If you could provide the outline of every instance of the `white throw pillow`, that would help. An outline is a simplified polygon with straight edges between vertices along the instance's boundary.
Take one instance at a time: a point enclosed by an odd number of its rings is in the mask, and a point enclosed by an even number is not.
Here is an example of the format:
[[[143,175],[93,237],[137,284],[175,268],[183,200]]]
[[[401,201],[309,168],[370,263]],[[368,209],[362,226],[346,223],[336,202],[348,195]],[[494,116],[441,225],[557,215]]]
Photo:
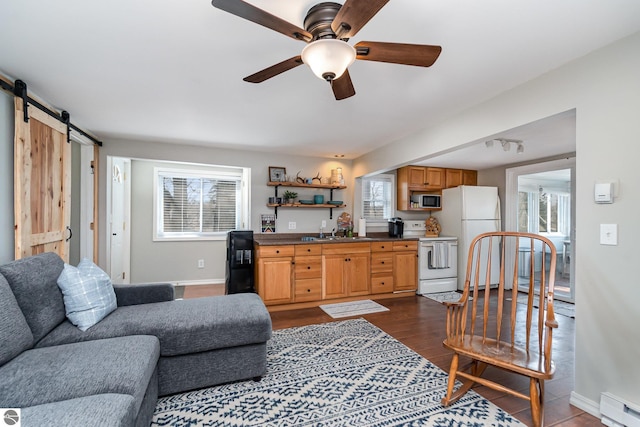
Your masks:
[[[116,309],[117,305],[116,296],[109,276],[89,259],[83,258],[76,268],[66,263],[57,281],[58,285],[62,291],[67,318],[82,331],[86,331]]]

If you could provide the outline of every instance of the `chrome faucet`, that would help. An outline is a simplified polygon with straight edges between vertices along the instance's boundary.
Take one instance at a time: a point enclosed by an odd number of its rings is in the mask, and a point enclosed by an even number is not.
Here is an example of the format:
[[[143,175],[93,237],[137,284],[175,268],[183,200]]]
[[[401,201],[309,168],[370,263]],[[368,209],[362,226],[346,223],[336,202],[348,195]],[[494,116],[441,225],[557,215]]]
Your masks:
[[[321,239],[325,238],[324,237],[323,227],[321,226],[320,225],[320,229],[319,238]]]
[[[331,233],[331,237],[334,238],[335,238],[335,228],[333,228]]]

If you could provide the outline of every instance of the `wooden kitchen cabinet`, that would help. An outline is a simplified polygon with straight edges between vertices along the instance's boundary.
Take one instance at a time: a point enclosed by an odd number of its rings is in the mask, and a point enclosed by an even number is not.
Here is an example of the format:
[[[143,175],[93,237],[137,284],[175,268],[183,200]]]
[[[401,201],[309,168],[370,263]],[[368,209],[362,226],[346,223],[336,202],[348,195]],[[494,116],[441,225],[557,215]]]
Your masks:
[[[294,302],[316,301],[322,299],[322,256],[321,258],[322,249],[321,245],[295,245],[294,272]]]
[[[477,184],[477,171],[475,170],[462,170],[462,185],[471,185],[476,186]]]
[[[293,263],[294,247],[291,245],[284,245],[280,246],[263,246],[258,248],[257,253],[257,287],[258,293],[265,304],[278,304],[289,303],[292,301],[293,293],[292,287],[293,281]]]
[[[308,244],[256,245],[256,289],[266,305],[284,305],[294,303],[314,303],[319,301],[375,294],[390,294],[396,291],[409,291],[417,289],[417,250],[418,242],[414,240],[385,240],[371,242],[353,241]]]
[[[394,281],[393,274],[394,267],[393,260],[393,244],[390,242],[373,242],[371,246],[371,293],[374,294],[388,293],[393,292],[394,288],[393,285]]]
[[[396,182],[397,186],[397,209],[403,211],[430,211],[439,209],[416,208],[411,206],[411,196],[414,194],[426,193],[441,194],[442,189],[455,187],[461,185],[477,185],[477,171],[473,170],[440,168],[434,167],[412,166],[406,166],[398,169]]]
[[[406,167],[398,169],[398,181],[405,181],[408,189],[415,191],[428,191],[441,190],[445,184],[445,169],[443,168],[426,167],[418,166],[406,166]]]
[[[462,185],[477,185],[477,171],[473,170],[453,169],[446,169],[445,178],[446,188],[451,188],[456,187]]]
[[[322,249],[323,253],[322,258],[322,278],[323,282],[322,291],[322,295],[323,299],[338,298],[348,296],[366,295],[370,293],[370,259],[371,245],[368,243],[345,243],[343,244],[324,244]]]
[[[417,289],[418,285],[418,259],[417,257],[418,241],[399,241],[393,243],[393,287],[394,291],[413,291]]]

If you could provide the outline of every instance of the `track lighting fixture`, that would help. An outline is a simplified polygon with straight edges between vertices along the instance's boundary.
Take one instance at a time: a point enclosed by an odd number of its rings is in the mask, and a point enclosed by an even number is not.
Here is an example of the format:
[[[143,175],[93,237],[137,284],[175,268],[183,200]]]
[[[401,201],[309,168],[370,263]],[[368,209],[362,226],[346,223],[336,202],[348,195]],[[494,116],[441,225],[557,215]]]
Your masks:
[[[502,148],[505,152],[509,151],[511,147],[511,144],[515,144],[517,147],[515,152],[519,154],[524,152],[524,141],[520,140],[500,138],[485,141],[486,148],[492,148],[495,142],[499,143]]]

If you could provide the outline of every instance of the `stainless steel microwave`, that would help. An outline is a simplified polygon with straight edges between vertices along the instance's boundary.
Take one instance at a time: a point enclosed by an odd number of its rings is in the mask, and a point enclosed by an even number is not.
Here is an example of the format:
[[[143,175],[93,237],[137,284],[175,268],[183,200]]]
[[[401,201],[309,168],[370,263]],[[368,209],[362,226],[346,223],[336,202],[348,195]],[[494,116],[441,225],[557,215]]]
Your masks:
[[[441,208],[441,195],[437,194],[413,194],[411,197],[412,207],[416,208],[437,209]]]

